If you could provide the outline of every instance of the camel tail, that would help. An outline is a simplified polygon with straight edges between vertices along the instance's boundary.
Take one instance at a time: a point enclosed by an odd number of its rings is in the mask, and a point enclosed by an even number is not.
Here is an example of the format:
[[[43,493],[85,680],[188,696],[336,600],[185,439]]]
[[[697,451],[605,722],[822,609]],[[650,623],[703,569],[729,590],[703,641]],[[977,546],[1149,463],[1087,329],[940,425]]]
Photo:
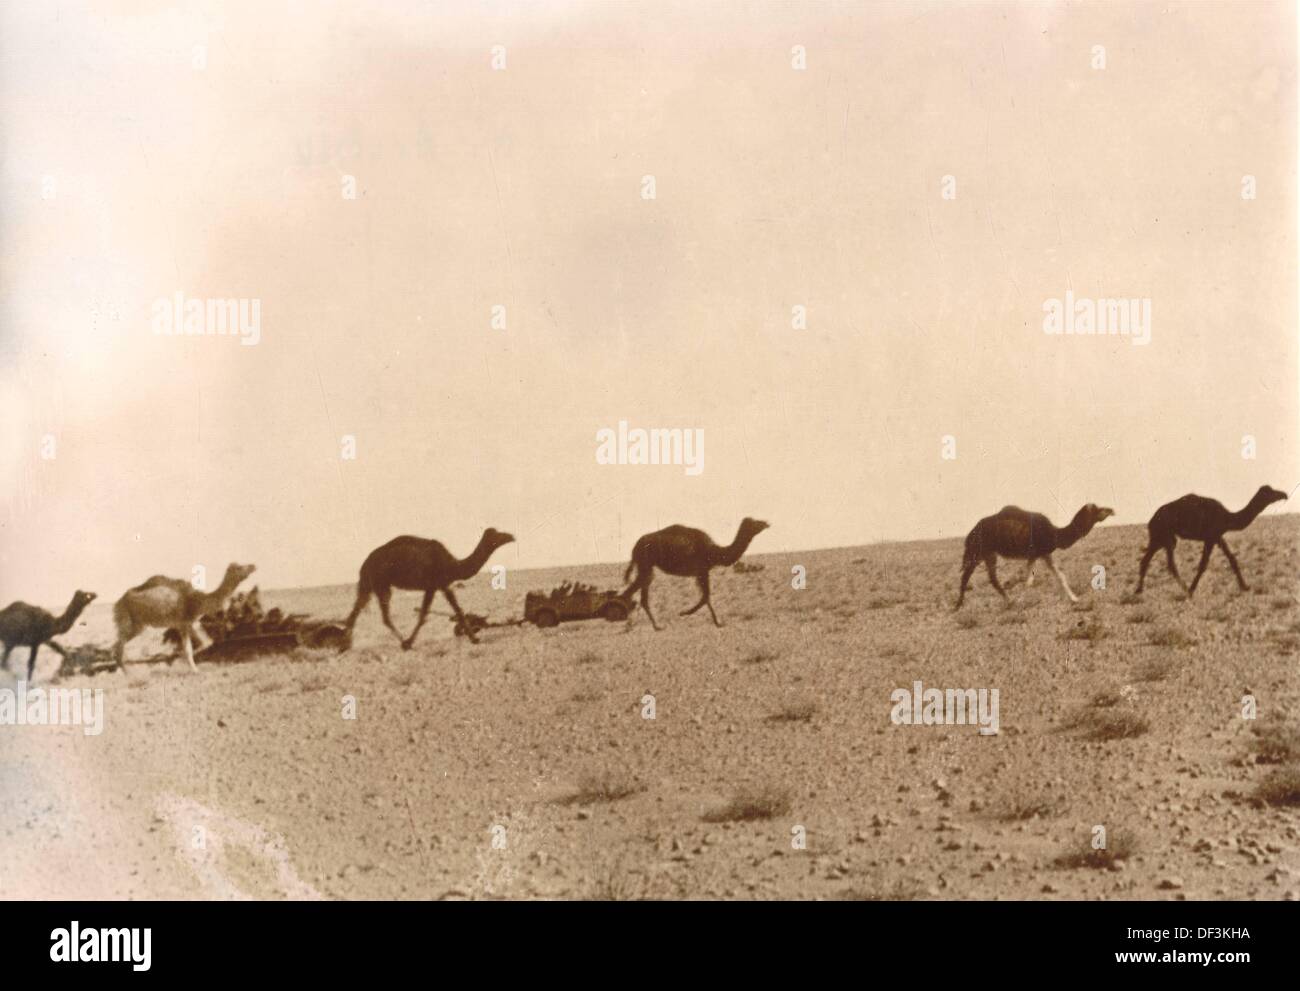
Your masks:
[[[636,564],[635,559],[628,564],[628,565],[625,571],[623,580],[624,584],[628,583]]]

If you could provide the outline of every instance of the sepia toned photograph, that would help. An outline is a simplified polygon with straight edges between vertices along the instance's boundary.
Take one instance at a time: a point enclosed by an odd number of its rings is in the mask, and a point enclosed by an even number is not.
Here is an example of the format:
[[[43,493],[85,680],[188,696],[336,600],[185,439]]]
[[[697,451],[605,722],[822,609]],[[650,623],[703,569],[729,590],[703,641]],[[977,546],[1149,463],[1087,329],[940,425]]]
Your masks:
[[[353,901],[1238,903],[1300,901],[1300,352],[1297,317],[1297,8],[1278,2],[878,2],[481,0],[476,2],[29,0],[0,8],[1,464],[8,482],[0,548],[0,900],[28,903]],[[148,948],[69,913],[34,953],[52,962],[149,965]],[[1102,953],[1146,950],[1159,914],[1130,912]],[[1251,951],[1229,928],[1213,951]]]

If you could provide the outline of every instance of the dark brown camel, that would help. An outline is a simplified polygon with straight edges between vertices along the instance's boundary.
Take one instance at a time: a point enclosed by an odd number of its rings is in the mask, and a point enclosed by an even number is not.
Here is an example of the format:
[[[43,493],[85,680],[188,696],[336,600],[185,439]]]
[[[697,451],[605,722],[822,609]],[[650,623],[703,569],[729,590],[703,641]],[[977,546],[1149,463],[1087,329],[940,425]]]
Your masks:
[[[961,607],[971,575],[978,564],[984,562],[991,584],[1004,600],[1008,597],[996,578],[996,557],[1027,560],[1027,583],[1032,585],[1034,577],[1034,564],[1040,558],[1045,560],[1059,579],[1062,588],[1072,602],[1077,601],[1063,573],[1052,559],[1052,551],[1067,549],[1090,532],[1097,523],[1113,515],[1112,509],[1090,503],[1083,506],[1065,528],[1056,528],[1046,516],[1021,509],[1015,506],[1006,506],[996,514],[980,520],[966,538],[957,608]]]
[[[27,679],[31,680],[40,646],[46,643],[62,656],[66,656],[64,649],[50,638],[66,632],[70,629],[87,605],[96,598],[96,593],[77,590],[63,614],[57,618],[47,611],[20,601],[13,603],[0,612],[0,639],[4,644],[3,667],[8,669],[10,652],[17,646],[26,646],[30,648]]]
[[[1164,549],[1168,569],[1191,598],[1205,570],[1214,547],[1218,546],[1227,558],[1235,574],[1242,592],[1248,590],[1237,561],[1223,539],[1225,532],[1244,530],[1269,505],[1288,498],[1282,491],[1263,485],[1245,507],[1237,512],[1230,512],[1217,500],[1190,494],[1161,506],[1148,523],[1149,541],[1141,559],[1139,581],[1135,592],[1141,593],[1150,561],[1157,550]],[[1189,589],[1177,571],[1174,554],[1176,542],[1180,538],[1203,541],[1203,550],[1196,575]]]
[[[641,603],[656,630],[660,629],[650,609],[648,591],[656,567],[670,575],[695,578],[702,594],[698,604],[680,613],[686,617],[706,604],[716,626],[721,627],[710,601],[709,570],[714,567],[734,565],[757,534],[768,528],[768,523],[746,517],[741,523],[733,543],[727,547],[718,547],[704,531],[678,525],[674,525],[643,536],[633,545],[632,560],[625,571],[624,582],[628,581],[635,567],[637,573],[636,578],[622,594],[627,598],[639,589]]]
[[[512,535],[488,528],[482,535],[474,551],[465,560],[458,560],[439,541],[411,536],[401,536],[372,551],[361,567],[356,601],[346,623],[346,642],[350,643],[353,626],[373,593],[378,599],[383,622],[398,638],[404,650],[409,650],[424,623],[436,591],[442,591],[471,642],[478,642],[451,589],[452,582],[468,580],[478,573],[494,551],[515,539]],[[424,595],[416,625],[409,637],[404,639],[391,621],[389,607],[392,588],[424,591]]]

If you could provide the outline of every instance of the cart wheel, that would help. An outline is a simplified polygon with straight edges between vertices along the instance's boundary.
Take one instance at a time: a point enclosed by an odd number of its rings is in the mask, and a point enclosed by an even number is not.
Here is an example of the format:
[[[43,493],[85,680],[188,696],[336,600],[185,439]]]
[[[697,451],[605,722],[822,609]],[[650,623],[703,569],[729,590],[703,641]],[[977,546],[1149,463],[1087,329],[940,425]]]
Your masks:
[[[627,619],[628,615],[628,608],[623,602],[615,600],[608,603],[603,607],[601,614],[604,619],[610,622],[619,622]]]

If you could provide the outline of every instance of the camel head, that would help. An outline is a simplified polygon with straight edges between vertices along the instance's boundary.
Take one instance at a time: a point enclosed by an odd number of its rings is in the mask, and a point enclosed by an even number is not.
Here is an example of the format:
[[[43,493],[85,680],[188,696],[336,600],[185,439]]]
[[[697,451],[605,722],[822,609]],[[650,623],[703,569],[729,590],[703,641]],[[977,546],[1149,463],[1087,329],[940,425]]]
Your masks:
[[[479,542],[480,546],[494,550],[504,545],[515,541],[515,537],[510,533],[499,531],[493,528],[489,527],[484,532]]]
[[[227,567],[223,584],[229,583],[232,588],[236,586],[249,577],[256,570],[255,565],[250,564],[246,565],[231,563]]]
[[[739,528],[742,535],[750,539],[770,527],[767,522],[747,517],[742,520]]]
[[[1287,496],[1284,492],[1266,485],[1262,485],[1251,501],[1265,507],[1277,502],[1286,500]]]
[[[1091,525],[1095,526],[1095,524],[1115,515],[1114,510],[1108,507],[1099,507],[1094,504],[1090,503],[1085,505],[1084,510],[1087,514],[1087,518],[1091,521]]]
[[[72,604],[72,609],[78,613],[97,597],[97,593],[81,590],[77,590],[74,594]]]

